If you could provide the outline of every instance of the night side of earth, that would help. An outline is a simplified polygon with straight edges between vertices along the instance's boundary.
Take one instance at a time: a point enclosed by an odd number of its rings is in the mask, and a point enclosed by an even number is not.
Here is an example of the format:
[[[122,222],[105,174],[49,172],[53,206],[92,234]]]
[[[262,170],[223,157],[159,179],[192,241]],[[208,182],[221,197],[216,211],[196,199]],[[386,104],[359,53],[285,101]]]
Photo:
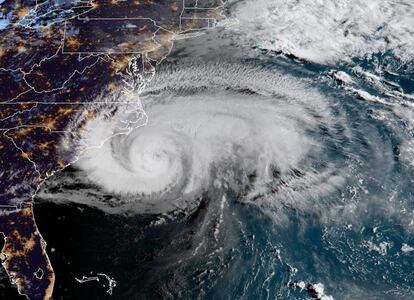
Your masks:
[[[199,0],[198,5],[179,0],[153,1],[128,1],[106,0],[76,1],[34,0],[6,0],[0,4],[0,14],[6,17],[8,23],[0,32],[0,231],[4,238],[1,260],[11,282],[21,294],[32,300],[50,299],[56,278],[47,253],[47,244],[36,226],[32,200],[44,180],[77,160],[79,154],[89,147],[98,147],[102,141],[89,145],[78,144],[86,123],[98,116],[109,117],[121,109],[129,116],[128,121],[119,123],[119,133],[126,133],[137,125],[142,118],[142,112],[139,104],[132,100],[114,103],[108,100],[111,93],[126,93],[142,89],[155,73],[154,68],[164,60],[173,46],[173,41],[177,36],[209,29],[222,19],[222,1],[209,1],[204,5]]]

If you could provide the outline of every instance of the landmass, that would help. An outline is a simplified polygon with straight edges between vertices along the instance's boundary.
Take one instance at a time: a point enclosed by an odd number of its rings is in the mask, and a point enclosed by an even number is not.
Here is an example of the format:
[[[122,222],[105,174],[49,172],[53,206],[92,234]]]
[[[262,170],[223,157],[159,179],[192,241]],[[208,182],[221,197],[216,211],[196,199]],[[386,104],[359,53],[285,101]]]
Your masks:
[[[223,4],[222,0],[89,0],[6,0],[0,4],[0,17],[5,25],[0,31],[0,227],[5,243],[0,256],[2,264],[19,293],[30,299],[49,299],[52,295],[55,276],[46,251],[46,244],[36,226],[32,200],[40,184],[47,178],[75,161],[82,145],[76,144],[87,122],[104,112],[108,118],[122,106],[137,118],[141,117],[140,105],[131,100],[118,102],[107,96],[120,91],[139,92],[152,77],[156,66],[162,62],[171,50],[174,40],[188,33],[198,32],[214,27],[222,18]],[[124,129],[130,129],[136,123],[127,121]]]
[[[83,276],[80,279],[76,278],[75,279],[77,282],[82,283],[88,282],[95,281],[99,282],[101,277],[107,281],[108,281],[108,288],[106,292],[112,296],[113,290],[116,286],[117,283],[115,279],[111,278],[111,277],[104,273],[99,273],[95,276]],[[106,287],[105,283],[103,286]]]

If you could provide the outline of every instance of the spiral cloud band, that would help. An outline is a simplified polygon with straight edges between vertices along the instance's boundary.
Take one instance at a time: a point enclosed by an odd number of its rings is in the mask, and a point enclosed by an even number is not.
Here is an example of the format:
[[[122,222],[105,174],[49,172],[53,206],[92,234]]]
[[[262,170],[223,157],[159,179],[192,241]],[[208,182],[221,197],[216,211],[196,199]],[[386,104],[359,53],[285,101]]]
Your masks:
[[[308,185],[312,185],[313,193],[326,190],[341,183],[341,178],[327,165],[318,170],[317,162],[312,160],[316,153],[324,152],[318,136],[313,134],[321,125],[329,129],[334,121],[326,99],[308,83],[278,73],[245,66],[215,64],[210,66],[202,65],[168,69],[160,72],[141,97],[142,104],[148,118],[146,125],[138,127],[127,135],[117,135],[100,148],[92,148],[85,152],[76,165],[86,173],[88,178],[108,193],[118,195],[119,204],[137,208],[139,212],[161,213],[196,206],[203,193],[213,190],[232,190],[244,200],[248,201],[284,195],[284,199],[295,197],[292,193],[304,193]],[[93,122],[87,130],[89,139],[100,139],[102,124],[96,129]],[[86,139],[85,144],[94,144]]]

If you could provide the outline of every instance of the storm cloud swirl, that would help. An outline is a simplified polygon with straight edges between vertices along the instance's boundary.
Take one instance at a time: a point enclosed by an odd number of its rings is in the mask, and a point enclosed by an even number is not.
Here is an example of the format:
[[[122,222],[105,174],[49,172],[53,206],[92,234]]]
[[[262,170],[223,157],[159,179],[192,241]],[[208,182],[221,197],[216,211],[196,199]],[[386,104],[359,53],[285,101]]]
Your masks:
[[[411,140],[410,107],[402,107],[403,101],[377,101],[348,94],[353,84],[342,81],[343,88],[335,88],[336,79],[320,78],[316,81],[305,70],[287,72],[282,63],[267,67],[246,63],[188,61],[179,64],[169,63],[160,69],[141,95],[118,94],[119,99],[140,101],[145,112],[134,130],[127,134],[116,134],[100,147],[90,147],[71,168],[55,175],[43,185],[37,196],[39,200],[61,203],[75,203],[104,211],[109,216],[125,215],[147,223],[143,230],[172,230],[159,253],[163,272],[155,268],[149,279],[148,291],[171,271],[189,285],[196,270],[204,278],[195,289],[212,289],[221,279],[249,266],[261,273],[260,277],[246,277],[246,292],[256,293],[253,282],[273,277],[271,270],[263,267],[271,260],[281,273],[276,285],[266,280],[266,285],[289,294],[293,287],[282,285],[296,276],[288,261],[297,260],[286,251],[285,241],[297,236],[299,242],[304,241],[301,233],[307,223],[323,226],[323,244],[336,258],[352,265],[354,260],[361,259],[361,268],[370,268],[364,263],[367,255],[385,262],[386,256],[374,257],[370,252],[386,251],[391,243],[382,240],[380,246],[367,237],[363,241],[353,240],[337,249],[330,246],[341,242],[340,237],[359,231],[376,218],[396,221],[406,235],[413,230],[413,211],[410,193],[412,144],[405,142]],[[97,145],[111,133],[118,133],[120,123],[127,121],[130,115],[120,108],[119,115],[86,124],[82,142],[86,145]],[[323,271],[326,276],[315,279],[303,269],[298,276],[314,283],[321,281],[332,289],[335,284],[329,280],[330,273],[338,269],[334,264]],[[389,282],[396,285],[397,280],[410,280],[400,270],[404,262],[397,252],[391,269],[396,275]],[[373,290],[347,288],[345,284],[343,290],[351,297],[372,294]],[[263,217],[271,221],[278,234],[256,225],[263,221]],[[257,260],[246,262],[233,251],[255,256]],[[213,261],[217,259],[228,262],[235,269],[227,272],[224,265]],[[372,270],[372,277],[362,279],[375,283],[380,276]],[[166,293],[172,293],[178,283],[166,288]],[[344,256],[343,248],[357,256]],[[212,266],[212,273],[203,272]],[[366,274],[359,270],[355,276]],[[267,246],[256,247],[256,242]]]
[[[108,211],[133,210],[138,213],[165,213],[177,210],[185,211],[195,208],[204,193],[211,191],[222,194],[230,190],[237,194],[239,201],[271,206],[278,202],[303,204],[303,200],[327,193],[342,185],[346,176],[345,159],[329,160],[329,149],[342,147],[349,138],[344,118],[331,102],[309,83],[278,72],[236,64],[219,64],[205,65],[192,63],[186,66],[168,67],[160,71],[140,97],[148,119],[146,125],[138,127],[126,135],[117,135],[108,141],[100,148],[88,149],[75,165],[85,172],[87,178],[114,197],[106,202],[84,199],[82,200]],[[92,123],[87,130],[85,144],[94,144],[93,140],[101,140],[100,131],[110,125]]]

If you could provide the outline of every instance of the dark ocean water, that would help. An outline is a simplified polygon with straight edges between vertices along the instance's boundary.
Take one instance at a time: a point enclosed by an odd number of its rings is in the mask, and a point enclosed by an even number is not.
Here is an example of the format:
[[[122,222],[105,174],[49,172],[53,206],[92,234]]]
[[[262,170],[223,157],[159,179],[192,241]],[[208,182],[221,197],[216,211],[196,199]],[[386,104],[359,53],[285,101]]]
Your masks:
[[[307,283],[324,282],[326,291],[336,299],[348,299],[353,291],[349,287],[354,285],[361,289],[354,294],[357,300],[360,294],[372,294],[367,299],[411,299],[412,269],[413,258],[401,255],[397,250],[403,242],[413,243],[413,239],[404,232],[397,220],[390,220],[368,214],[357,231],[338,228],[327,228],[319,223],[317,215],[304,214],[287,207],[289,219],[281,226],[277,226],[260,211],[250,206],[229,201],[226,216],[226,237],[205,256],[190,257],[195,245],[191,241],[202,226],[208,208],[203,207],[193,216],[184,222],[173,222],[155,228],[149,227],[149,217],[112,216],[95,209],[80,205],[61,205],[50,203],[37,204],[35,210],[39,227],[48,245],[49,255],[56,273],[56,283],[53,299],[156,299],[160,298],[246,299],[304,299],[311,296],[311,292],[301,291],[291,285],[297,280],[303,280]],[[115,278],[117,283],[112,295],[107,294],[107,281],[80,284],[74,279],[94,274],[101,271]],[[359,246],[365,239],[370,240],[374,235],[376,241],[385,241],[393,243],[394,248],[385,256],[368,251]],[[386,295],[397,286],[402,292]],[[373,234],[375,227],[381,227],[381,234]],[[206,234],[205,240],[212,238]],[[57,249],[50,253],[51,248]]]

